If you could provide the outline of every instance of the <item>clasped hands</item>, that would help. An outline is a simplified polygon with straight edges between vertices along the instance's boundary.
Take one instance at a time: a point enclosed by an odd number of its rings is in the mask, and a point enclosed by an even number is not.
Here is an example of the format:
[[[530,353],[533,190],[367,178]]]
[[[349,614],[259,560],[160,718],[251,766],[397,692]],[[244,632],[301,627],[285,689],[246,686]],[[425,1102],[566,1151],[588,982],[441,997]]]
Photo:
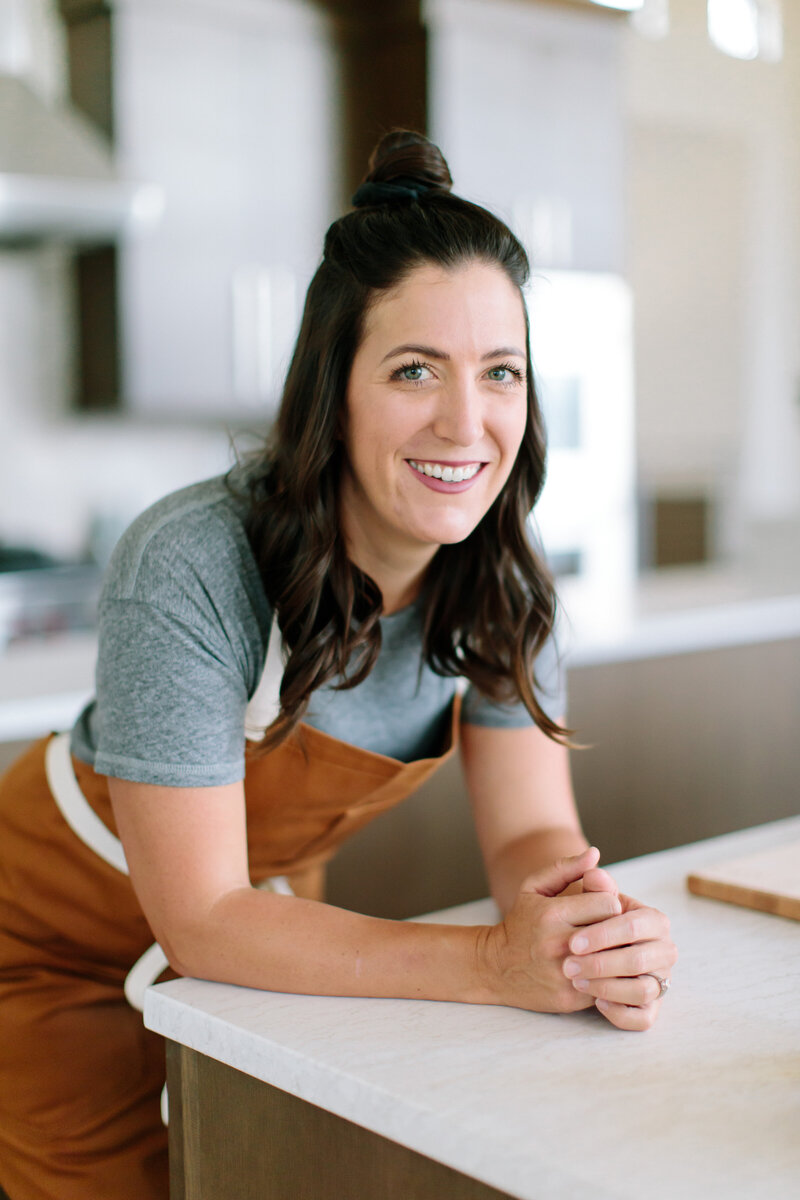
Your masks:
[[[670,936],[667,916],[621,893],[609,873],[597,867],[600,852],[593,847],[575,856],[565,858],[527,877],[505,919],[488,931],[484,947],[484,959],[505,1003],[535,1011],[572,1012],[594,1006],[619,1029],[646,1030],[654,1023],[660,1006],[660,986],[655,976],[668,977],[678,955]]]

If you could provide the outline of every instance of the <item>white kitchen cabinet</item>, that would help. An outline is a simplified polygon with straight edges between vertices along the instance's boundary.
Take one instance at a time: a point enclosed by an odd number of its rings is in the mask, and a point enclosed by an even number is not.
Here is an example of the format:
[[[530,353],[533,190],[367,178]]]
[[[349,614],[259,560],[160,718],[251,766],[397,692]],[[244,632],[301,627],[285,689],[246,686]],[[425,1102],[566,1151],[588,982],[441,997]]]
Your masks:
[[[429,44],[429,123],[432,137],[445,149],[457,191],[499,213],[512,223],[530,251],[534,267],[620,273],[624,266],[624,110],[619,60],[625,26],[622,13],[590,6],[520,3],[516,0],[424,0]]]
[[[311,3],[273,0],[116,0],[109,5],[114,141],[118,160],[126,175],[158,184],[165,200],[162,218],[150,231],[126,239],[118,248],[117,277],[121,399],[128,411],[147,416],[237,416],[270,410],[299,320],[298,302],[319,258],[323,232],[338,209],[333,54],[329,22]]]

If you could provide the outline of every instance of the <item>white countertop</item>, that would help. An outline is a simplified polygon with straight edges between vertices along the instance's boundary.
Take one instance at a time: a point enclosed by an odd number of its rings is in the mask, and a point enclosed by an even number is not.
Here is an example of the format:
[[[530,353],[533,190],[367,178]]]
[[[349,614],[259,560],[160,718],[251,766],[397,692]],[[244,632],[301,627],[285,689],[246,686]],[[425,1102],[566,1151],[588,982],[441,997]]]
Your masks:
[[[94,633],[71,633],[15,645],[0,653],[0,742],[38,738],[50,732],[68,730],[93,694],[97,639]]]
[[[182,978],[150,989],[145,1002],[147,1027],[524,1200],[578,1200],[589,1194],[596,1200],[755,1200],[796,1194],[800,1176],[800,927],[796,922],[689,895],[684,883],[688,870],[800,837],[800,817],[622,863],[615,872],[624,890],[668,912],[681,956],[657,1026],[644,1035],[617,1031],[594,1011],[566,1016],[530,1013],[508,1008],[431,1002],[284,995]],[[484,900],[427,918],[469,924],[496,920],[493,903]]]
[[[722,603],[718,602],[679,610],[641,613],[620,628],[605,631],[569,629],[569,619],[563,627],[561,641],[564,648],[567,666],[572,669],[604,663],[614,663],[718,649],[731,646],[748,645],[800,637],[800,593],[775,597],[738,599]]]

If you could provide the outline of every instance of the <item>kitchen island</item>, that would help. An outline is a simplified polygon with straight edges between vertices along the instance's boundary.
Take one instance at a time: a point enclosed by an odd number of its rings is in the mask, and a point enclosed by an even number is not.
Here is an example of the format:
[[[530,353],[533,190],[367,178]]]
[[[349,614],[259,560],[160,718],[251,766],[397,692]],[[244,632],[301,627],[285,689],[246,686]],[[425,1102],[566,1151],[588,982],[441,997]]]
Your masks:
[[[567,1016],[529,1013],[509,1008],[416,1001],[295,996],[181,978],[148,990],[145,1023],[169,1039],[172,1200],[290,1200],[401,1200],[485,1200],[503,1196],[526,1200],[675,1200],[749,1200],[797,1193],[800,1173],[800,925],[790,920],[690,895],[684,883],[688,872],[800,838],[799,817],[621,863],[613,870],[624,891],[669,913],[680,956],[658,1023],[646,1034],[620,1033],[593,1010]],[[466,924],[493,923],[497,915],[492,901],[480,901],[422,919]]]

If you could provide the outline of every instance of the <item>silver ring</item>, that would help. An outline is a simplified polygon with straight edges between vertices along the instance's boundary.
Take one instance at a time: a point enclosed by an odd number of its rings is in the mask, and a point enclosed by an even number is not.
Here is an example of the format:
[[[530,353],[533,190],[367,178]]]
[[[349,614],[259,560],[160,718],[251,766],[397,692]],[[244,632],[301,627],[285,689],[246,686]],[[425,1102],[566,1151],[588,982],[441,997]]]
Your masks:
[[[660,990],[657,999],[662,999],[670,988],[672,982],[667,978],[663,978],[652,972],[642,974],[653,978],[659,985]]]

